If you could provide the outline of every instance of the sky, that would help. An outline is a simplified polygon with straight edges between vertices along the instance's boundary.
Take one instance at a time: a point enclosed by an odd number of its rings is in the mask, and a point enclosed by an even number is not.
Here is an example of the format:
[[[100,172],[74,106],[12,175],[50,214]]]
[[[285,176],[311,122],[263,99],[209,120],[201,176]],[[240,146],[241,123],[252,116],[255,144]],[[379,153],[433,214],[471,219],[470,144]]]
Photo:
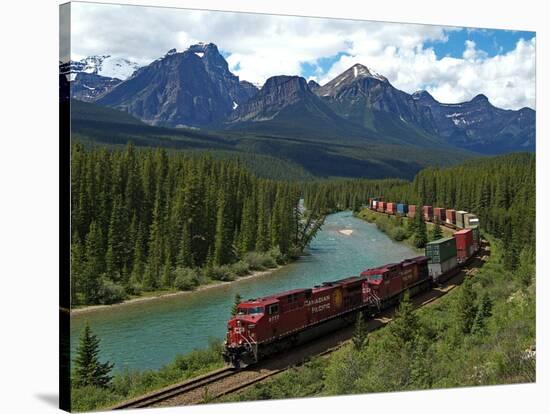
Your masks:
[[[527,106],[535,109],[535,61],[536,41],[535,32],[486,29],[320,18],[284,16],[88,3],[71,3],[71,49],[61,48],[62,60],[70,56],[74,60],[93,55],[121,56],[144,65],[162,56],[172,48],[182,51],[192,44],[199,42],[215,43],[228,62],[230,70],[241,78],[261,86],[271,75],[298,75],[324,84],[355,64],[360,63],[383,75],[396,87],[409,93],[425,89],[441,102],[454,103],[466,101],[481,93],[485,94],[493,105],[508,109],[517,109]],[[62,39],[70,32],[61,30]]]

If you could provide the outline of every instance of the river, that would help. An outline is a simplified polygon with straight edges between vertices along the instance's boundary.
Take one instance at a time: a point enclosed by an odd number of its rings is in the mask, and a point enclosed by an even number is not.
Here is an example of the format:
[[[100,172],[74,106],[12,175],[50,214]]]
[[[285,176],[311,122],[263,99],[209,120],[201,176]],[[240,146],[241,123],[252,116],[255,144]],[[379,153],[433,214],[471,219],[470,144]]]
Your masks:
[[[115,370],[158,368],[173,360],[176,354],[184,354],[194,349],[206,347],[210,339],[222,340],[235,294],[239,293],[245,299],[272,294],[291,289],[311,287],[316,284],[357,274],[366,268],[398,261],[418,255],[413,249],[404,244],[394,242],[373,225],[352,216],[351,212],[342,212],[328,216],[323,227],[308,249],[309,254],[270,274],[238,281],[191,294],[125,305],[91,313],[76,314],[71,317],[71,349],[73,357],[78,341],[78,337],[86,321],[101,340],[101,358],[115,363]]]

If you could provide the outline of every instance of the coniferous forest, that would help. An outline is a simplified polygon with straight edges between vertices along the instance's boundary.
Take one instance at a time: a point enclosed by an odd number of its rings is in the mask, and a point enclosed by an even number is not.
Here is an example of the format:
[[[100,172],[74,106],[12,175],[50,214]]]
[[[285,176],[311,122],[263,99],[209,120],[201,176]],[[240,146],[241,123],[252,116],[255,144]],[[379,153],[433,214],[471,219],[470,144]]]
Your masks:
[[[163,149],[137,150],[130,144],[125,150],[87,149],[76,143],[72,148],[71,174],[72,182],[72,244],[71,248],[72,300],[73,305],[113,303],[140,292],[175,288],[188,290],[211,280],[231,280],[250,271],[273,266],[299,254],[320,225],[312,214],[305,220],[298,206],[300,194],[298,184],[257,178],[236,160],[215,160],[208,156],[186,156],[180,153],[169,154]]]

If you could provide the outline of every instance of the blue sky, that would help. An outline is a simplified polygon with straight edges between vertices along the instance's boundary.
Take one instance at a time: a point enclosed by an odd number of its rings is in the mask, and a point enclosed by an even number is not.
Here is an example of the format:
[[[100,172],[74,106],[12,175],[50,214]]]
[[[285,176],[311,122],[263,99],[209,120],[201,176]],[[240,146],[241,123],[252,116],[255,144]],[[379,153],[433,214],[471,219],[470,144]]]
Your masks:
[[[424,47],[433,49],[438,59],[445,57],[462,58],[467,40],[475,42],[477,49],[487,54],[487,57],[494,57],[498,55],[502,55],[512,51],[516,48],[517,42],[521,39],[528,41],[535,37],[535,32],[506,30],[484,29],[462,28],[458,29],[446,31],[447,39],[443,40],[429,40],[424,43]],[[322,57],[314,65],[305,61],[302,65],[302,76],[309,78],[315,77],[321,69],[321,73],[328,73],[330,69],[341,57],[349,54],[344,52],[340,52],[331,56]]]
[[[426,46],[433,47],[438,58],[448,56],[458,58],[462,57],[466,40],[474,41],[479,49],[484,51],[490,57],[509,52],[515,49],[517,43],[520,39],[529,40],[535,37],[535,32],[521,31],[486,29],[475,29],[463,28],[459,30],[447,32],[448,37],[448,41],[442,41],[426,42]]]

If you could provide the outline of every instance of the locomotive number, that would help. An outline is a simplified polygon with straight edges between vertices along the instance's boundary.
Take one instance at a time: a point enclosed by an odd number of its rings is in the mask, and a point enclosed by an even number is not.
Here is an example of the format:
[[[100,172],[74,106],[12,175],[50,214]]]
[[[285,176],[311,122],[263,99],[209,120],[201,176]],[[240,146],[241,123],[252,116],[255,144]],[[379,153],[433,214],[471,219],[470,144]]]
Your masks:
[[[275,322],[279,320],[279,314],[269,317],[268,321],[271,322],[269,323]]]

